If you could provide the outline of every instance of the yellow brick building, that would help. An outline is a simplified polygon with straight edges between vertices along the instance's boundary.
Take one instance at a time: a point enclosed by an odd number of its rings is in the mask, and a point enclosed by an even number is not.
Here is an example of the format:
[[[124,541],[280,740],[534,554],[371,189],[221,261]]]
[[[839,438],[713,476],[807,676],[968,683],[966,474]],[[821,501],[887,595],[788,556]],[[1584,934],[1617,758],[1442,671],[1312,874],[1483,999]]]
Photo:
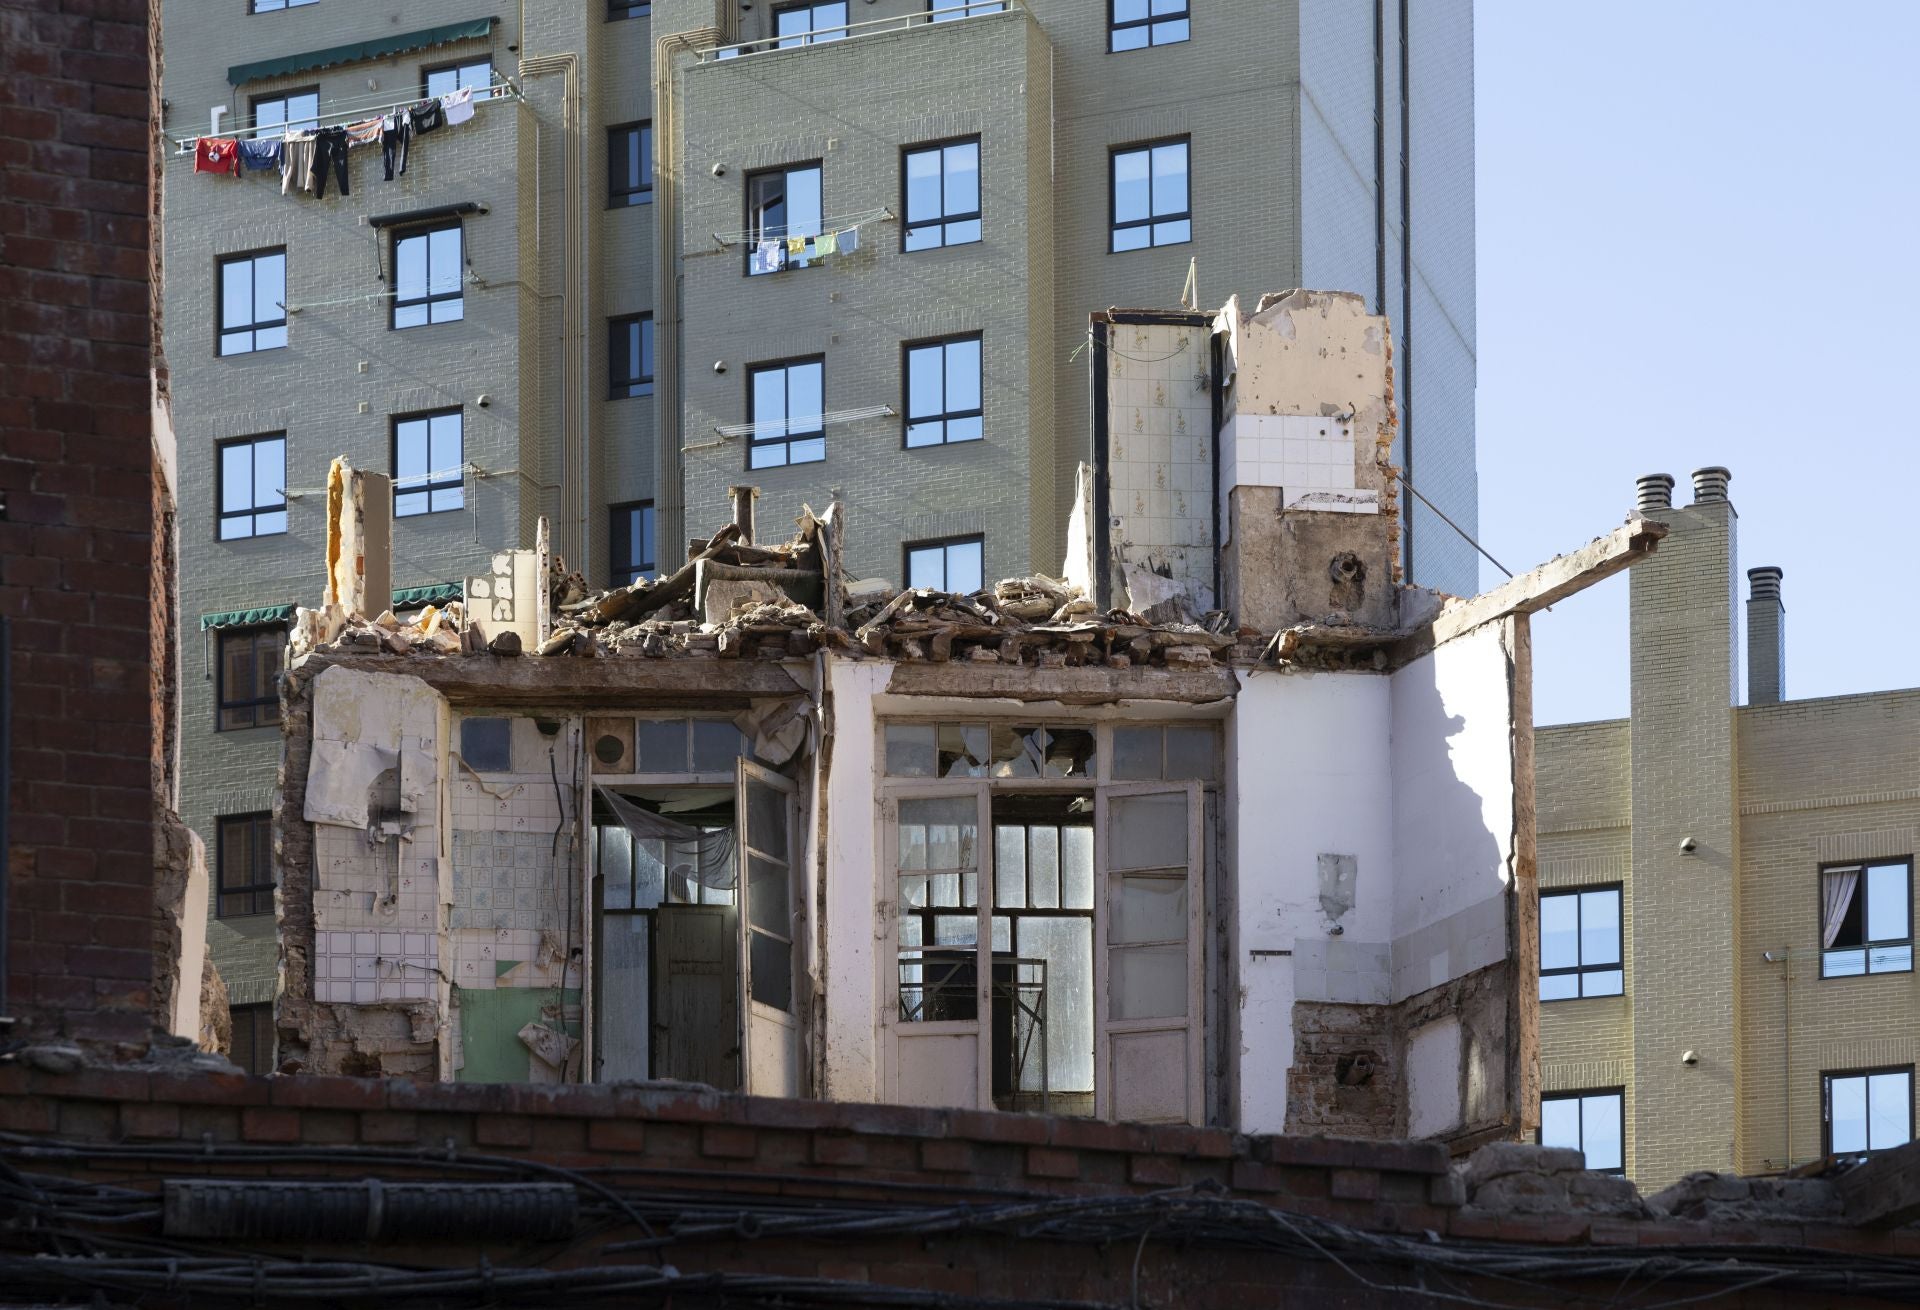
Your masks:
[[[1632,710],[1629,719],[1541,728],[1535,732],[1542,936],[1541,1057],[1544,1137],[1587,1149],[1590,1167],[1618,1167],[1650,1190],[1697,1169],[1774,1173],[1826,1154],[1884,1149],[1913,1137],[1915,1040],[1920,984],[1913,967],[1912,876],[1920,823],[1920,689],[1795,701],[1783,699],[1781,570],[1748,570],[1748,703],[1739,706],[1736,519],[1723,468],[1695,471],[1693,503],[1674,507],[1669,476],[1640,479],[1639,511],[1673,529],[1657,555],[1631,573]]]

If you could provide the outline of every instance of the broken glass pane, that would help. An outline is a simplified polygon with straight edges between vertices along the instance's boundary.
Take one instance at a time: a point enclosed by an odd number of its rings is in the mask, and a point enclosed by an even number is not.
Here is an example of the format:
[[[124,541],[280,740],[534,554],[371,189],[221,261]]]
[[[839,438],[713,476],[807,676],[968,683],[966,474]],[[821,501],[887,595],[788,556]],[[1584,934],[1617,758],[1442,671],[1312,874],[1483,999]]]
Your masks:
[[[938,776],[947,778],[987,776],[991,760],[990,739],[992,730],[986,725],[951,725],[941,725],[936,729],[938,741]]]
[[[937,728],[931,725],[890,724],[885,727],[885,770],[889,776],[918,777],[936,777],[936,756]]]
[[[1188,820],[1186,795],[1179,793],[1154,794],[1112,797],[1111,803],[1108,860],[1109,867],[1134,869],[1184,867],[1188,860]]]
[[[1113,879],[1108,941],[1115,944],[1186,940],[1188,928],[1188,889],[1186,878],[1128,876]]]
[[[1109,949],[1110,1020],[1180,1017],[1187,1013],[1187,970],[1186,947],[1182,945],[1121,947]]]

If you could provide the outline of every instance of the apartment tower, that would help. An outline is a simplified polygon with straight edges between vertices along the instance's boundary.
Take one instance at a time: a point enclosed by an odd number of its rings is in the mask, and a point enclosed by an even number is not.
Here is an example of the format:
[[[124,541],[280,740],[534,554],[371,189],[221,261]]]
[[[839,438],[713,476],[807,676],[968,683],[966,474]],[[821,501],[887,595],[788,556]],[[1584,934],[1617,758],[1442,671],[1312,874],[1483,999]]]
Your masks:
[[[1476,527],[1471,0],[820,0],[814,3],[595,0],[479,7],[456,0],[175,0],[164,8],[166,133],[181,146],[165,167],[166,323],[180,445],[185,672],[182,815],[205,837],[217,870],[211,948],[238,1008],[241,1054],[275,989],[269,806],[280,743],[275,682],[292,603],[321,589],[326,468],[334,455],[396,478],[395,606],[451,599],[476,549],[522,547],[545,515],[558,553],[597,586],[677,565],[691,530],[723,513],[728,486],[754,484],[767,535],[838,494],[856,526],[852,574],[957,589],[1060,564],[1076,472],[1089,447],[1088,315],[1112,306],[1218,303],[1296,286],[1354,290],[1393,321],[1398,459],[1414,487],[1468,533]],[[1472,548],[1411,496],[1401,508],[1410,577],[1455,593],[1476,591]],[[256,138],[237,174],[197,172],[194,137]],[[455,101],[415,116],[403,156],[383,119],[448,93]],[[342,195],[333,128],[369,140],[347,150]],[[308,190],[310,148],[328,157],[325,190]],[[284,184],[271,143],[300,160]],[[316,145],[282,140],[288,128],[319,130]]]

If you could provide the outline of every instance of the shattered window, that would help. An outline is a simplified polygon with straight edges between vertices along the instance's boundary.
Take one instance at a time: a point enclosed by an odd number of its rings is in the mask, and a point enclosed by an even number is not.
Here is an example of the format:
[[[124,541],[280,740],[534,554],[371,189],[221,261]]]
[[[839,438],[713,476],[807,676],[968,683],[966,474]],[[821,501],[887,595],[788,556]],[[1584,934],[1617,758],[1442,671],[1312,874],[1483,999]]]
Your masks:
[[[1821,870],[1822,978],[1911,971],[1913,952],[1910,906],[1911,860],[1898,860],[1830,867]]]
[[[1539,1141],[1542,1145],[1583,1151],[1586,1169],[1597,1172],[1624,1173],[1624,1090],[1618,1089],[1548,1094],[1542,1098]]]
[[[1092,778],[1096,771],[1095,735],[1091,729],[993,724],[893,724],[884,727],[886,774],[897,777],[1034,779]]]
[[[1111,157],[1112,251],[1119,252],[1188,242],[1192,238],[1189,187],[1189,139],[1183,138],[1115,150]]]
[[[286,474],[286,441],[284,433],[221,442],[218,448],[217,489],[217,538],[223,541],[286,533],[287,529]]]
[[[1912,1066],[1875,1070],[1822,1073],[1825,1154],[1859,1157],[1903,1145],[1912,1139]]]
[[[285,628],[277,626],[222,629],[218,640],[217,715],[216,729],[226,731],[273,725],[280,722],[279,683],[286,640]]]
[[[903,547],[907,587],[925,588],[958,594],[969,594],[983,588],[983,569],[984,537],[977,535],[926,542],[909,543]]]
[[[1616,886],[1540,895],[1540,1000],[1547,1001],[1622,995],[1625,987],[1622,959],[1622,890]]]
[[[1109,0],[1110,51],[1119,52],[1188,41],[1190,32],[1188,0]]]
[[[216,861],[218,883],[216,916],[223,919],[273,913],[275,884],[270,812],[220,817],[218,821]]]

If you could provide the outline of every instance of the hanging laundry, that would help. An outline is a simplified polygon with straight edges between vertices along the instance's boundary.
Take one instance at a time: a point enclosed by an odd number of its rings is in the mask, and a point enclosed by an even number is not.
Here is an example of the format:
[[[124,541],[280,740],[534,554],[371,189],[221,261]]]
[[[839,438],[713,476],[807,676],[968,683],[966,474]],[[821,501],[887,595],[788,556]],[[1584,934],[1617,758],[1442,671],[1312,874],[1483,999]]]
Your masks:
[[[349,143],[353,145],[367,145],[379,143],[382,139],[383,119],[377,117],[346,125],[345,130]]]
[[[750,271],[755,274],[774,273],[784,267],[785,257],[785,249],[778,239],[767,239],[759,242],[750,256]]]
[[[473,87],[461,87],[441,98],[440,103],[444,110],[446,125],[457,125],[465,122],[473,117],[475,110],[472,102],[473,96]]]
[[[196,140],[194,159],[194,173],[234,174],[239,171],[238,141],[230,138],[203,137]]]
[[[827,256],[837,253],[837,233],[829,231],[821,234],[814,238],[814,251],[817,256]]]
[[[848,229],[838,235],[839,252],[843,254],[854,254],[859,248],[859,230],[857,227]]]
[[[408,149],[413,132],[410,113],[402,112],[387,116],[383,123],[382,146],[382,156],[386,180],[393,180],[397,170],[401,175],[406,172]]]
[[[806,254],[807,238],[803,236],[789,236],[786,240],[786,252],[789,257],[795,259],[804,258]]]
[[[312,134],[287,135],[282,144],[282,194],[290,194],[295,188],[307,192],[312,192],[312,169],[315,153],[315,138]]]
[[[331,167],[337,177],[339,194],[343,197],[350,196],[347,155],[348,141],[346,130],[342,126],[323,129],[315,134],[315,147],[312,170],[315,198],[325,198],[328,172]]]
[[[281,168],[284,151],[284,143],[282,139],[251,138],[238,141],[238,154],[241,165],[248,171],[260,171]]]
[[[436,99],[429,99],[416,104],[408,111],[411,119],[413,134],[418,135],[439,129],[445,122],[445,116],[440,101]]]

